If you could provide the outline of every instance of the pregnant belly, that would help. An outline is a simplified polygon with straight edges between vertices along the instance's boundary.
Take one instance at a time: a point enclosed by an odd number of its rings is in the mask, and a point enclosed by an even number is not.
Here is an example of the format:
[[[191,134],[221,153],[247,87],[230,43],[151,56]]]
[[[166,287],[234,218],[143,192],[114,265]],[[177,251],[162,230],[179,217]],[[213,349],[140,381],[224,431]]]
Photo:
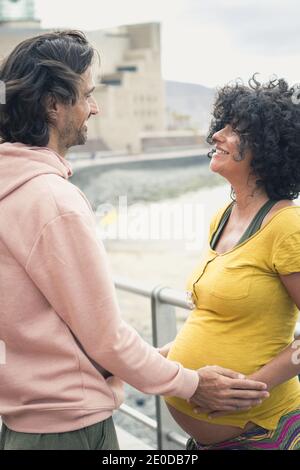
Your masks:
[[[167,402],[167,406],[173,418],[181,428],[198,442],[205,445],[215,444],[224,441],[237,437],[244,432],[251,429],[257,425],[249,421],[243,429],[239,427],[224,425],[211,424],[194,418],[179,411],[169,404]]]

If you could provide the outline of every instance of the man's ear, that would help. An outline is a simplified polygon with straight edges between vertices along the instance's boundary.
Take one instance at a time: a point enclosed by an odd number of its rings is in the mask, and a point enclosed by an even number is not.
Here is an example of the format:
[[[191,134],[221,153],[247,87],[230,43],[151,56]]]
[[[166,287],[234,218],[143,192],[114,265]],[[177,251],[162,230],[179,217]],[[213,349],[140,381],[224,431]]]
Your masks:
[[[51,123],[53,124],[57,122],[59,110],[59,104],[56,98],[53,94],[48,94],[45,100],[45,106],[47,111],[47,115],[50,122]]]

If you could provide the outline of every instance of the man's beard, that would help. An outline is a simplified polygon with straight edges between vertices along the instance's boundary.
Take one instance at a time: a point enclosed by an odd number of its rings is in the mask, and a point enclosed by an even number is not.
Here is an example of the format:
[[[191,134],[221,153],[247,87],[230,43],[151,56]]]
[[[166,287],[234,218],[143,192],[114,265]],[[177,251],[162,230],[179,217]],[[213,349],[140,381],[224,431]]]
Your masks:
[[[70,146],[75,145],[84,145],[86,143],[87,139],[87,130],[85,126],[84,127],[78,130],[77,135],[76,144],[75,142]]]
[[[83,145],[86,143],[87,139],[87,128],[85,125],[78,129],[74,127],[73,123],[70,122],[63,130],[60,135],[62,143],[63,143],[64,147],[68,149],[71,147],[79,145]]]

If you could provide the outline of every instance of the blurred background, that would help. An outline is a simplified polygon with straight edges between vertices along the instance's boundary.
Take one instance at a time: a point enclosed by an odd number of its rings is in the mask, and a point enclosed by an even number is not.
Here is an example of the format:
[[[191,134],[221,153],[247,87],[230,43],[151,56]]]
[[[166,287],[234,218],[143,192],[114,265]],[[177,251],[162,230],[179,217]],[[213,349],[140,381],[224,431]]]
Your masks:
[[[257,71],[259,80],[265,81],[274,76],[284,77],[291,85],[299,81],[300,37],[300,5],[296,0],[209,0],[86,0],[80,3],[69,0],[0,0],[0,59],[6,56],[16,44],[27,38],[50,30],[70,28],[83,30],[100,55],[100,62],[96,61],[94,67],[96,87],[94,95],[101,112],[89,121],[89,137],[86,145],[72,148],[68,156],[73,168],[72,182],[80,187],[88,197],[97,215],[97,226],[108,251],[113,275],[151,287],[160,284],[183,290],[189,273],[198,262],[206,242],[210,218],[215,211],[230,201],[230,187],[217,175],[210,172],[206,140],[214,97],[218,87],[237,79],[246,82]],[[150,306],[149,300],[122,292],[118,292],[123,315],[148,341],[152,342]],[[163,207],[172,209],[174,216],[169,225],[168,236],[153,238],[145,225],[151,223],[149,214],[153,208],[158,211]],[[184,233],[177,238],[172,235],[183,222],[187,205],[192,207],[189,223],[195,222],[199,243],[188,247]],[[144,396],[127,387],[127,401],[154,417],[153,398]],[[136,423],[123,422],[126,417],[116,416],[116,420],[153,445],[154,436]],[[119,198],[126,198],[129,225],[121,237],[118,228],[120,223]],[[178,310],[178,327],[184,320],[187,312]],[[201,211],[202,216],[200,227],[196,220]],[[140,224],[140,232],[131,228]],[[140,209],[137,221],[137,204]]]

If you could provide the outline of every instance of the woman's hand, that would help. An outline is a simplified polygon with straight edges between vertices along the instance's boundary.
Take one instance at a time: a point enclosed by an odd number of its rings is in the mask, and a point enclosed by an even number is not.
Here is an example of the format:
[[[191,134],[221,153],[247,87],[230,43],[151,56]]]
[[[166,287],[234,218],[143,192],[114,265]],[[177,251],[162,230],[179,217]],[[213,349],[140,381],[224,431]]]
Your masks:
[[[198,370],[199,378],[199,384],[195,393],[189,401],[195,405],[194,411],[207,413],[213,416],[220,415],[219,412],[229,412],[241,410],[248,410],[255,406],[261,404],[263,400],[269,397],[266,384],[245,378],[245,376],[234,371],[217,366],[207,366]]]

